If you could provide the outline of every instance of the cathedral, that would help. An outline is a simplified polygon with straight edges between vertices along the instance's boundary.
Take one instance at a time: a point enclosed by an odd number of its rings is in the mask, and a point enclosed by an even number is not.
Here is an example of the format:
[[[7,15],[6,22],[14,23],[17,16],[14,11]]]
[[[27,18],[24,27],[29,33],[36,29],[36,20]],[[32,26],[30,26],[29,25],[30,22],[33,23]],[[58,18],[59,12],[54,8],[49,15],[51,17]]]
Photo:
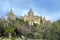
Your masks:
[[[41,24],[41,23],[45,24],[43,23],[50,23],[50,21],[45,19],[45,16],[43,19],[42,16],[40,16],[34,15],[34,13],[30,7],[30,11],[29,9],[27,17],[26,15],[21,17],[26,23],[26,21],[31,25],[33,25],[33,23]],[[12,11],[12,9],[11,9],[8,15],[8,19],[11,20],[15,20],[15,16]]]
[[[33,25],[33,23],[38,23],[36,24],[44,23],[45,19],[45,17],[43,18],[40,16],[34,15],[34,13],[30,7],[29,13],[28,11],[28,15],[23,17],[24,21],[29,21],[27,22],[31,25]]]

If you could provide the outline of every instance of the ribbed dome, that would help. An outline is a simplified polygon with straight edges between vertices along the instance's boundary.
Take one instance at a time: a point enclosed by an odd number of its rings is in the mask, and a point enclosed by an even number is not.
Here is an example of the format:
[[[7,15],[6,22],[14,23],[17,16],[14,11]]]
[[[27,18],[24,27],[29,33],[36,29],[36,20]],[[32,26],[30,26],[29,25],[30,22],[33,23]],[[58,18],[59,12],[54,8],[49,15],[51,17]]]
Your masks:
[[[11,9],[8,15],[14,15],[12,11],[12,9]]]
[[[30,9],[28,13],[29,16],[33,16],[34,14],[31,8]]]

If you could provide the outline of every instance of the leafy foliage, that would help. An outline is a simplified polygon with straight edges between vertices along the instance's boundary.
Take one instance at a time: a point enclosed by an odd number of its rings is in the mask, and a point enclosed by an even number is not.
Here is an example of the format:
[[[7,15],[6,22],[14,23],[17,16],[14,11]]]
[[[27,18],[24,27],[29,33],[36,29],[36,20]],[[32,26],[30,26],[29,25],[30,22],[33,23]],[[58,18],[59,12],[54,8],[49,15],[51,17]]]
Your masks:
[[[54,40],[60,40],[60,20],[58,20],[50,24],[46,23],[43,24],[42,20],[41,19],[41,24],[39,25],[35,23],[32,23],[35,25],[29,25],[28,21],[25,21],[21,18],[17,18],[17,16],[15,20],[11,20],[7,21],[9,20],[4,20],[0,19],[0,36],[3,35],[3,36],[8,35],[9,35],[10,32],[10,35],[14,34],[14,35],[18,37],[19,36],[21,37],[21,35],[23,35],[27,37],[27,38],[31,38],[34,39],[32,38],[37,39],[41,39]],[[6,33],[6,34],[5,35],[5,33]],[[17,36],[17,35],[18,35],[18,36]]]

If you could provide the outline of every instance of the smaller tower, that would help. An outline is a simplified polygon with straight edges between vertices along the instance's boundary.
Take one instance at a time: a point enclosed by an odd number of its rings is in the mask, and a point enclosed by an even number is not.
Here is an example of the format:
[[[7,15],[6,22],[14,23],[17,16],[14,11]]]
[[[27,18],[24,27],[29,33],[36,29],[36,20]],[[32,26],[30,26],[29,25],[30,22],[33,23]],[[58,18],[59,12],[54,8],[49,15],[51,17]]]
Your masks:
[[[28,16],[34,16],[34,14],[31,8],[30,9],[28,13]]]
[[[8,16],[8,20],[15,20],[15,16],[12,11],[12,8],[9,12]]]

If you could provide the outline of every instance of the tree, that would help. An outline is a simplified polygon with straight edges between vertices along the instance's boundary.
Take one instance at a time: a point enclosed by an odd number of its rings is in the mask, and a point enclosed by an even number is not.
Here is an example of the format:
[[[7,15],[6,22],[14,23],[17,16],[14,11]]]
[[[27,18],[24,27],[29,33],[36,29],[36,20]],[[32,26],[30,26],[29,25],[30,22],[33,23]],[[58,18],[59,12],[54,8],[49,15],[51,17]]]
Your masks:
[[[53,22],[52,27],[53,27],[52,29],[53,37],[54,35],[55,39],[60,40],[60,20],[56,20],[58,21]]]
[[[16,27],[18,31],[19,31],[21,35],[28,37],[27,38],[31,38],[32,34],[32,33],[34,30],[33,26],[29,25],[27,21],[26,22],[22,19],[16,18]],[[28,36],[28,35],[29,35],[30,36]]]
[[[11,37],[12,39],[12,35],[11,35],[14,31],[15,28],[11,26],[9,26],[5,28],[5,32],[8,33],[10,39]]]

